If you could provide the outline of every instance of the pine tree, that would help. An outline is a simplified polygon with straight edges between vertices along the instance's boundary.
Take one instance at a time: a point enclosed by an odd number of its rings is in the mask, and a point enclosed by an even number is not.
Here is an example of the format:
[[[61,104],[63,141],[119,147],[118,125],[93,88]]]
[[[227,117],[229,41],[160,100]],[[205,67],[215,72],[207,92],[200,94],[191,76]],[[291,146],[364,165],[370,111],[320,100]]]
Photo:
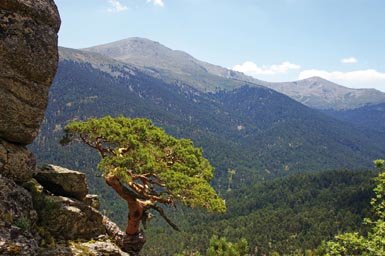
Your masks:
[[[213,168],[207,159],[203,157],[202,150],[193,146],[192,141],[187,139],[178,139],[169,135],[163,130],[153,125],[151,121],[146,119],[130,119],[123,117],[115,118],[108,116],[100,119],[91,119],[84,121],[73,121],[65,127],[65,135],[61,141],[62,144],[67,144],[73,141],[79,141],[98,151],[101,157],[98,167],[107,184],[113,188],[128,204],[129,212],[126,231],[125,250],[133,255],[137,255],[145,242],[144,234],[140,227],[141,222],[145,228],[150,209],[157,211],[174,229],[178,230],[177,226],[167,217],[162,207],[164,206],[175,207],[176,201],[190,207],[202,207],[212,212],[224,212],[226,208],[224,200],[219,197],[209,183],[213,176]]]

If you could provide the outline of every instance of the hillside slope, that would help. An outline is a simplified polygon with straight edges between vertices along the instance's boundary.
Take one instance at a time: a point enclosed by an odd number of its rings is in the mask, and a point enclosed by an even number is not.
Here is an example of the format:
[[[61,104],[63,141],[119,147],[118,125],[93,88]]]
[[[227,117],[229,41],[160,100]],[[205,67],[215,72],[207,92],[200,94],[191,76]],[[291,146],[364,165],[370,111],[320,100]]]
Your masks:
[[[176,222],[182,224],[182,232],[168,232],[153,224],[148,232],[158,236],[157,240],[150,240],[144,252],[149,255],[168,255],[185,250],[205,252],[212,233],[227,238],[231,241],[237,241],[241,238],[245,238],[256,255],[271,255],[275,252],[279,252],[279,255],[315,255],[304,251],[316,249],[323,240],[331,239],[335,234],[346,231],[365,229],[361,225],[363,217],[369,217],[370,199],[373,195],[373,183],[374,172],[353,172],[344,170],[307,174],[298,174],[287,177],[262,182],[223,194],[229,207],[228,212],[223,215],[207,215],[200,211],[190,211],[180,210],[174,213]],[[172,241],[180,241],[173,245]]]
[[[372,105],[361,107],[356,109],[342,110],[327,110],[323,112],[335,118],[352,124],[356,126],[361,127],[364,129],[373,130],[385,134],[385,102],[380,104]]]

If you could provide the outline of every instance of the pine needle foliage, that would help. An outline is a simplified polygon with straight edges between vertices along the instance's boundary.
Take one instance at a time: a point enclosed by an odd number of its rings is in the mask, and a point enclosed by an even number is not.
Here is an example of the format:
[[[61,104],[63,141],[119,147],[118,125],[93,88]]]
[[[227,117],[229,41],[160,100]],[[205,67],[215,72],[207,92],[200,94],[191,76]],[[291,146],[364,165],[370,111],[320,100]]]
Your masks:
[[[92,118],[85,121],[72,121],[64,128],[65,134],[62,140],[62,144],[67,144],[72,141],[80,141],[97,150],[102,157],[98,167],[104,177],[111,176],[117,177],[120,181],[137,194],[139,199],[150,200],[154,203],[161,203],[172,205],[178,201],[190,207],[202,207],[211,212],[224,212],[226,208],[224,200],[219,197],[209,183],[213,176],[213,168],[207,159],[203,157],[202,149],[194,147],[192,141],[187,139],[178,139],[168,134],[162,129],[153,125],[150,120],[142,118],[130,119],[122,116],[114,118],[109,115],[100,119]]]

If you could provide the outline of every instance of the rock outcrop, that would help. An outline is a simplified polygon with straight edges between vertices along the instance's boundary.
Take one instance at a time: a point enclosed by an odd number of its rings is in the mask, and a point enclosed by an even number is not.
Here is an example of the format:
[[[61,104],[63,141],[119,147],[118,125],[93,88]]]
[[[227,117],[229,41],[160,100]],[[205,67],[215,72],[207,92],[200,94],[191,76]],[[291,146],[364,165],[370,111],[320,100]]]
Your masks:
[[[88,205],[98,210],[100,209],[100,201],[98,196],[97,195],[89,194],[88,195],[87,194],[83,200],[83,202],[84,202]]]
[[[35,158],[25,145],[31,143],[36,136],[46,108],[48,97],[48,91],[56,71],[58,59],[57,46],[57,35],[60,25],[60,18],[56,6],[52,0],[0,0],[0,7],[0,142],[0,255],[38,255],[39,237],[36,224],[38,216],[34,208],[31,194],[19,185],[31,179],[36,166]]]
[[[88,193],[88,189],[85,178],[85,174],[80,172],[67,169],[59,166],[51,165],[46,165],[42,168],[37,170],[37,172],[34,176],[35,179],[48,190],[54,194],[58,194],[64,196],[74,198],[79,200],[83,200]]]
[[[101,236],[96,239],[89,241],[72,241],[68,243],[61,243],[57,244],[55,248],[42,250],[39,251],[39,256],[50,256],[54,255],[67,256],[83,256],[87,255],[98,256],[128,256],[130,255],[124,252],[112,241],[106,237]]]
[[[16,184],[13,180],[0,176],[0,255],[37,255],[38,243],[31,232],[31,227],[37,222],[37,212],[33,209],[32,198],[28,191]]]
[[[30,144],[37,135],[47,105],[49,88],[56,72],[58,59],[57,40],[57,35],[60,25],[60,18],[56,6],[52,0],[0,0],[0,7],[0,110],[0,137],[8,141],[23,144]]]
[[[109,240],[104,241],[100,239],[100,241],[72,244],[71,247],[74,254],[79,253],[79,255],[84,255],[84,253],[89,253],[89,255],[102,256],[128,256],[130,255],[126,253],[122,251],[121,251],[119,247]]]
[[[36,180],[32,179],[27,183],[25,185],[32,195],[34,206],[38,214],[38,225],[46,230],[54,237],[59,240],[65,240],[88,239],[96,238],[100,235],[106,234],[106,229],[103,223],[103,215],[96,209],[90,206],[86,203],[72,198],[65,197],[60,194],[53,194],[47,190],[40,184]],[[78,185],[86,185],[85,180],[84,183]]]
[[[0,255],[128,255],[120,250],[118,245],[111,241],[103,216],[98,210],[100,204],[97,196],[88,194],[88,188],[84,174],[57,166],[49,165],[41,169],[36,169],[36,162],[34,156],[26,147],[36,137],[48,100],[48,91],[56,71],[58,59],[57,35],[60,25],[60,19],[54,0],[0,0],[0,167]],[[117,231],[122,233],[115,224]]]
[[[32,170],[34,170],[36,163],[35,159],[31,152],[24,146],[19,145],[8,142],[0,138],[0,174],[13,180],[20,184],[32,178]]]
[[[130,256],[121,250],[125,237],[125,233],[120,230],[118,226],[103,215],[95,208],[92,205],[99,207],[99,201],[97,196],[88,194],[84,196],[82,201],[72,198],[65,197],[61,195],[59,190],[56,190],[55,194],[48,190],[34,179],[32,179],[23,185],[31,192],[33,203],[38,215],[37,225],[55,239],[55,246],[43,248],[39,248],[38,255],[101,255],[117,255]],[[78,184],[81,186],[87,186],[83,178],[83,184]],[[61,167],[57,167],[49,172],[60,169]],[[75,171],[68,170],[64,173],[71,173]],[[60,174],[64,175],[61,169]]]
[[[34,255],[38,255],[38,242],[34,238],[34,237],[31,233],[16,226],[0,222],[0,255],[23,255],[27,256]]]
[[[31,226],[36,222],[37,218],[37,214],[33,207],[32,198],[31,194],[27,190],[22,187],[18,186],[13,180],[0,176],[0,220],[8,224],[16,223],[16,225]]]

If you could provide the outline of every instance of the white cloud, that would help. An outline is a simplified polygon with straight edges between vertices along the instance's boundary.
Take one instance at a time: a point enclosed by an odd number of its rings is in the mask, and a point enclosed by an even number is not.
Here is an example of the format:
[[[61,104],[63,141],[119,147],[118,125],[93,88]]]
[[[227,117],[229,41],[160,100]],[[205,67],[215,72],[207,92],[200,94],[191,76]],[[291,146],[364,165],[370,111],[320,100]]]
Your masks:
[[[299,75],[299,79],[303,79],[315,76],[318,76],[342,85],[354,88],[376,88],[380,90],[385,92],[385,74],[373,69],[361,70],[357,70],[348,72],[334,71],[331,72],[322,70],[312,69],[310,70],[305,70],[301,71]]]
[[[108,3],[112,6],[106,10],[109,12],[116,13],[122,12],[128,9],[128,7],[121,3],[117,0],[108,0]]]
[[[147,0],[147,2],[152,3],[157,6],[163,7],[164,5],[164,4],[163,0]]]
[[[254,63],[250,61],[247,61],[242,64],[236,65],[232,68],[232,69],[236,71],[242,72],[248,75],[254,76],[263,75],[271,75],[282,74],[286,73],[290,70],[294,69],[298,69],[302,68],[298,65],[291,63],[287,61],[283,62],[280,64],[271,65],[269,66],[265,65],[259,66]]]
[[[358,60],[354,57],[349,57],[341,59],[341,63],[346,64],[353,64],[358,63]]]

